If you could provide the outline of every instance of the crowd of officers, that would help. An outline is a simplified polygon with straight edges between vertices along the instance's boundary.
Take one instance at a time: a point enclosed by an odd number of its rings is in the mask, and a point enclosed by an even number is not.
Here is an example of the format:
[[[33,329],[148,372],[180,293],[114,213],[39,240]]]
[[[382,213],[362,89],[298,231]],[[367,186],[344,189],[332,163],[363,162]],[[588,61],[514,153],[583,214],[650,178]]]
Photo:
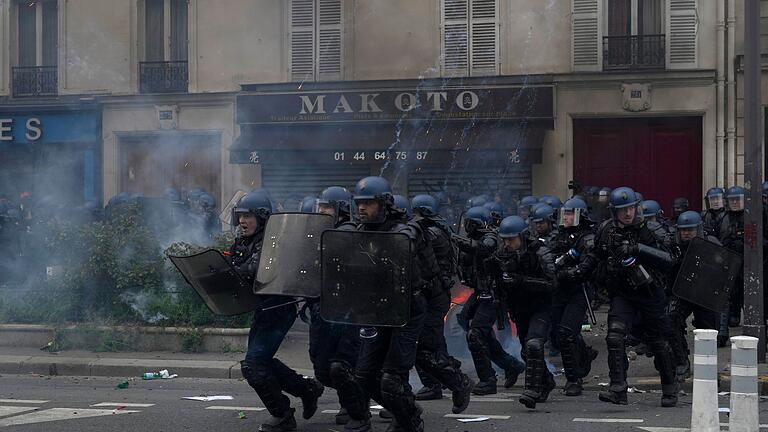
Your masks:
[[[662,407],[676,406],[680,384],[690,373],[685,323],[692,313],[696,327],[721,329],[720,345],[727,341],[728,321],[737,326],[743,297],[736,287],[730,314],[720,315],[672,295],[670,289],[690,241],[698,236],[741,253],[743,239],[744,188],[709,189],[704,213],[687,210],[687,200],[676,199],[673,221],[665,219],[659,205],[627,187],[589,190],[562,203],[556,196],[524,197],[517,205],[517,215],[504,217],[502,205],[473,197],[457,231],[441,217],[438,200],[428,194],[407,198],[394,194],[386,179],[371,176],[358,181],[353,194],[336,185],[302,201],[301,210],[333,215],[338,229],[406,233],[411,240],[416,271],[413,278],[409,321],[401,328],[362,328],[323,321],[317,301],[308,300],[305,308],[311,317],[309,350],[316,377],[303,377],[273,357],[297,316],[297,304],[285,304],[285,297],[266,296],[254,317],[242,373],[272,415],[259,429],[266,432],[296,430],[294,410],[284,392],[302,399],[304,419],[312,418],[325,386],[336,390],[341,409],[335,420],[349,431],[368,431],[371,427],[369,404],[371,399],[383,406],[392,419],[388,431],[423,431],[422,410],[415,400],[440,399],[444,388],[451,390],[454,414],[466,410],[471,396],[497,393],[497,377],[493,364],[505,372],[504,386],[510,388],[523,373],[525,388],[518,401],[530,410],[545,402],[556,384],[545,362],[545,345],[561,354],[566,380],[565,395],[581,396],[583,381],[599,353],[586,344],[580,333],[591,304],[601,291],[610,302],[606,337],[610,384],[598,397],[602,402],[627,405],[627,344],[645,346],[662,380]],[[233,211],[239,222],[239,235],[231,250],[232,264],[245,279],[255,281],[265,226],[273,208],[268,192],[258,189],[244,196]],[[443,333],[445,317],[451,306],[451,289],[458,280],[473,291],[458,316],[480,382],[475,383],[460,369],[461,363],[449,355]],[[493,329],[510,320],[515,324],[522,346],[523,362],[504,350]],[[424,387],[414,394],[407,378],[415,366]]]

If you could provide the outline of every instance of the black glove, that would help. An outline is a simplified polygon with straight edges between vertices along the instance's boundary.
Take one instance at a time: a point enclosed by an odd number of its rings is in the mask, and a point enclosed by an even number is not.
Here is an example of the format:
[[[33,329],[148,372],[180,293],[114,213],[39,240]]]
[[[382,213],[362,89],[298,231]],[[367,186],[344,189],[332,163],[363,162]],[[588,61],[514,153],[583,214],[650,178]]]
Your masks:
[[[629,257],[637,256],[638,252],[638,246],[636,243],[632,243],[624,242],[614,249],[614,255],[621,260],[623,260]]]

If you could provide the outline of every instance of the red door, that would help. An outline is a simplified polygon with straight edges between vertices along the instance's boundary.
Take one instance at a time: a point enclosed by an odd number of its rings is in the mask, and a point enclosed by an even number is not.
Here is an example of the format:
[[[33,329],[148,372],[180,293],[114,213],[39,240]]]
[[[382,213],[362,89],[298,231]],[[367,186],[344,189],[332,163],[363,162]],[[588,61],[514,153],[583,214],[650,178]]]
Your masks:
[[[671,214],[672,201],[676,197],[687,197],[693,210],[701,210],[702,176],[701,117],[682,117],[675,118],[592,119],[586,120],[574,120],[574,179],[587,186],[611,187],[628,186],[642,193],[645,199],[653,199],[659,202],[666,213]]]

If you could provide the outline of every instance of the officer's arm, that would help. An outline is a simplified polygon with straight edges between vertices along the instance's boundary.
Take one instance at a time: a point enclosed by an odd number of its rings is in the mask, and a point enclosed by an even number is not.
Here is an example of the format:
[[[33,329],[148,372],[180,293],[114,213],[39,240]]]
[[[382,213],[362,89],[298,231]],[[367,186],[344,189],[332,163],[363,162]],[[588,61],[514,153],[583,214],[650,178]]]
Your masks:
[[[555,257],[552,251],[545,245],[543,245],[536,250],[536,255],[538,259],[539,264],[543,272],[545,277],[549,279],[554,279],[556,275]]]
[[[562,270],[558,272],[557,277],[559,281],[575,283],[585,282],[589,280],[599,264],[600,258],[598,255],[598,251],[595,247],[595,235],[589,234],[580,241],[579,247],[581,247],[580,254],[580,260],[576,265]]]
[[[639,243],[637,246],[638,256],[645,261],[662,270],[669,270],[673,268],[676,263],[676,260],[672,253],[667,251]]]

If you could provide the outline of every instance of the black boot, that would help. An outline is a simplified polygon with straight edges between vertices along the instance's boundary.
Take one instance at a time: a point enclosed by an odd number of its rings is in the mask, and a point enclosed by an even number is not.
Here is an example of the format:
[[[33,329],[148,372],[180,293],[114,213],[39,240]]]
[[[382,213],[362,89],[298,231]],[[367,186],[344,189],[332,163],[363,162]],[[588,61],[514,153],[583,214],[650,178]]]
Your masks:
[[[627,394],[626,389],[622,390],[618,389],[612,389],[610,386],[609,389],[599,393],[599,399],[600,401],[612,403],[618,405],[628,405]]]
[[[583,382],[581,378],[580,378],[575,381],[568,381],[565,385],[564,390],[565,396],[581,396],[583,392]]]
[[[260,432],[291,432],[297,430],[297,425],[294,417],[295,409],[291,408],[281,417],[276,417],[272,416],[269,420],[260,426],[258,430]]]
[[[628,405],[627,394],[626,374],[628,367],[628,363],[624,341],[624,334],[625,328],[623,323],[619,322],[609,322],[609,330],[606,339],[608,350],[608,361],[610,385],[608,389],[599,393],[599,400],[619,405]]]
[[[307,384],[307,390],[301,397],[303,409],[302,416],[305,419],[310,419],[315,413],[318,407],[317,403],[324,391],[324,386],[318,381],[312,378],[306,378]]]
[[[452,400],[453,404],[452,411],[455,414],[459,414],[466,410],[470,402],[470,396],[474,386],[474,384],[470,378],[466,374],[462,374],[461,389],[453,390],[452,393]]]
[[[519,398],[519,402],[524,405],[529,409],[535,409],[537,400],[539,399],[542,386],[541,377],[542,379],[541,373],[537,373],[536,360],[529,358],[527,360],[526,374],[525,379],[525,389]]]
[[[516,383],[521,373],[525,372],[526,366],[523,362],[515,358],[513,365],[509,369],[505,370],[505,375],[504,388],[512,388]]]
[[[545,365],[543,369],[544,374],[543,381],[543,387],[540,393],[540,395],[536,402],[538,403],[542,403],[546,402],[551,391],[556,388],[556,384],[553,376],[548,370]]]
[[[535,409],[536,403],[540,401],[545,401],[549,393],[554,386],[554,381],[547,369],[544,359],[544,342],[540,339],[531,339],[526,342],[526,355],[525,388],[518,401],[530,409]],[[545,378],[547,381],[545,386]]]
[[[350,417],[347,410],[346,409],[342,407],[339,411],[335,416],[335,423],[338,425],[343,425],[347,424],[350,420]]]
[[[408,428],[402,426],[395,420],[392,421],[388,427],[385,432],[423,432],[424,428],[424,424],[421,416],[423,413],[423,409],[417,403],[413,418],[411,419],[411,423]]]
[[[443,398],[442,391],[442,386],[439,384],[432,386],[425,386],[420,389],[415,396],[416,400],[439,400]]]
[[[486,381],[482,381],[475,385],[471,393],[475,395],[489,395],[497,393],[497,381],[496,376]]]
[[[371,429],[370,413],[367,412],[363,419],[355,419],[351,418],[344,426],[344,432],[369,432]]]
[[[679,387],[677,383],[673,384],[667,385],[662,385],[662,392],[661,407],[675,407],[677,404]]]

